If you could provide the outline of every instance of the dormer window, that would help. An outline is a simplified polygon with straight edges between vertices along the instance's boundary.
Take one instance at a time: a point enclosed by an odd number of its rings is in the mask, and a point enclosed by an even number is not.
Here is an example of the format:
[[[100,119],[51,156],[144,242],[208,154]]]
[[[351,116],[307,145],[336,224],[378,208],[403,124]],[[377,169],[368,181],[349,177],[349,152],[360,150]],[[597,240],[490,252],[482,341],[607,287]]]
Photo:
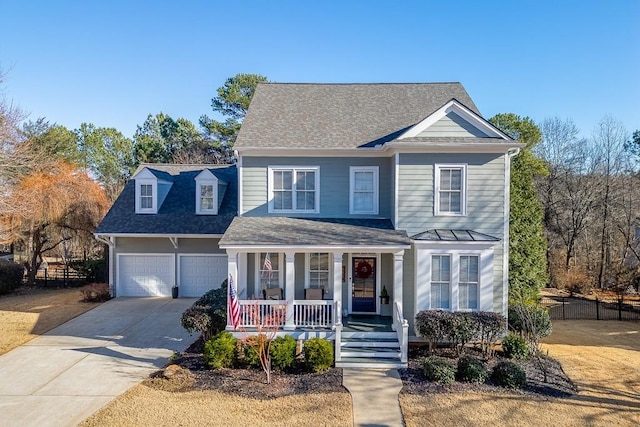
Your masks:
[[[217,178],[209,169],[205,169],[195,177],[196,186],[195,199],[196,214],[201,215],[217,215],[220,203],[220,201],[224,195],[227,183]]]
[[[153,184],[140,184],[140,206],[141,210],[149,209],[153,209]]]

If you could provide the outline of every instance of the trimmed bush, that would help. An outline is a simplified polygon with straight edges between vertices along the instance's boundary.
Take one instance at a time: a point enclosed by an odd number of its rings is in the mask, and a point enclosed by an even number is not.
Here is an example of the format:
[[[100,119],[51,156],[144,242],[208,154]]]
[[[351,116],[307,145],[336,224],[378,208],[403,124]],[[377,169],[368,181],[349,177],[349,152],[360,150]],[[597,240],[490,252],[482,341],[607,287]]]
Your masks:
[[[222,331],[205,343],[204,350],[204,358],[210,369],[218,369],[232,367],[236,358],[237,341],[230,332]]]
[[[457,367],[456,378],[460,381],[466,382],[481,383],[485,382],[489,375],[489,373],[483,361],[470,356],[463,356],[458,360]]]
[[[448,327],[453,313],[441,310],[422,310],[416,315],[415,324],[417,333],[428,341],[430,350],[432,350],[437,343],[444,341],[447,334]]]
[[[104,302],[110,300],[111,296],[108,284],[104,283],[95,283],[88,285],[83,289],[80,292],[82,296],[82,301],[87,302]]]
[[[294,364],[296,356],[296,340],[290,334],[282,337],[276,337],[271,344],[270,352],[272,368],[283,371],[287,370]]]
[[[258,343],[257,345],[258,336],[253,335],[246,338],[242,344],[243,357],[241,361],[244,366],[251,368],[262,368],[262,366],[258,350]]]
[[[334,359],[334,352],[332,343],[323,338],[312,338],[304,342],[303,352],[305,365],[309,371],[316,372],[322,372],[329,369],[333,365]]]
[[[18,264],[4,259],[0,259],[0,294],[10,293],[16,289],[21,285],[24,272],[24,268]]]
[[[491,375],[491,381],[498,385],[503,387],[516,389],[524,387],[526,384],[526,375],[523,369],[513,362],[504,361],[498,363],[493,369]]]
[[[527,357],[529,352],[526,342],[523,338],[517,335],[513,334],[509,334],[503,339],[502,346],[505,357],[513,359],[523,359]]]
[[[422,362],[422,367],[425,377],[430,381],[437,382],[441,384],[449,384],[455,381],[456,372],[456,368],[450,360],[446,358],[435,356],[428,356]]]
[[[483,311],[478,312],[473,312],[472,317],[478,326],[478,337],[481,343],[481,348],[484,354],[488,356],[492,354],[492,348],[499,338],[504,332],[506,329],[506,318],[502,315],[498,313]]]
[[[211,290],[206,293],[201,297],[189,308],[182,314],[181,321],[182,327],[190,333],[199,332],[202,334],[204,340],[207,341],[217,333],[225,329],[227,320],[227,280],[225,279],[220,288]]]
[[[465,345],[473,339],[478,333],[478,325],[474,320],[471,312],[453,312],[448,319],[444,322],[445,334],[449,341],[452,347],[456,348],[456,349],[460,355],[463,350]]]

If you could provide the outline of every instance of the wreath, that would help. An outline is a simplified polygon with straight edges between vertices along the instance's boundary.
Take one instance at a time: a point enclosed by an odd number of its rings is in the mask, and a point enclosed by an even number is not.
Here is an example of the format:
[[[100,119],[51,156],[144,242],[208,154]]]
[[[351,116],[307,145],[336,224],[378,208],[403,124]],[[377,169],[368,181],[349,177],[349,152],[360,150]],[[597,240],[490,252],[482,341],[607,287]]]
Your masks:
[[[372,274],[373,267],[367,262],[365,261],[360,261],[356,266],[356,275],[358,278],[365,279],[369,278]]]

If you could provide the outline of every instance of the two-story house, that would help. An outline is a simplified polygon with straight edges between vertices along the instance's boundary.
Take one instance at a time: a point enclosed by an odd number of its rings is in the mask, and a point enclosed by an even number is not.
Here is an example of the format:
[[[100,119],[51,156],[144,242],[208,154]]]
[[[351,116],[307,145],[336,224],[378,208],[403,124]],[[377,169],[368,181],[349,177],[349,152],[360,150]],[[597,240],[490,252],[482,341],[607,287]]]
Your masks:
[[[138,295],[147,292],[139,279],[129,281],[132,257],[148,257],[150,249],[173,256],[173,280],[168,283],[188,287],[184,250],[200,252],[204,258],[226,253],[226,276],[231,278],[240,303],[242,328],[254,327],[256,305],[263,314],[282,311],[282,331],[298,337],[323,336],[336,341],[336,364],[341,367],[368,361],[370,366],[404,366],[408,341],[415,338],[413,320],[417,311],[430,309],[495,311],[506,315],[508,290],[509,160],[522,146],[483,119],[461,83],[412,84],[259,84],[235,144],[236,168],[203,169],[228,186],[217,191],[221,212],[237,202],[237,216],[229,223],[197,209],[203,190],[192,175],[188,197],[193,203],[183,206],[198,223],[194,227],[187,217],[179,226],[153,237],[114,236],[116,228],[98,230],[99,237],[111,244],[117,260],[111,268],[117,295]],[[163,214],[162,185],[180,180],[175,175],[146,164],[123,193],[137,222],[126,230],[131,233]],[[222,199],[237,186],[237,198]],[[151,190],[144,190],[148,178],[152,184]],[[145,269],[150,260],[140,258]],[[229,176],[237,170],[237,182]],[[144,201],[145,194],[151,194],[151,201]],[[138,209],[145,203],[147,213]]]

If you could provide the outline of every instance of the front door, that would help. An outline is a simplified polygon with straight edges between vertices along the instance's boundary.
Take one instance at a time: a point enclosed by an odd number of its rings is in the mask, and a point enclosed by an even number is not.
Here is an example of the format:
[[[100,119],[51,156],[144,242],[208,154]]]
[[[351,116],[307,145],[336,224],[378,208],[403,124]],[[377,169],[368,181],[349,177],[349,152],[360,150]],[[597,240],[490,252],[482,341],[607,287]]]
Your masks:
[[[377,273],[376,266],[376,257],[352,257],[352,264],[353,279],[352,286],[352,312],[376,312],[376,277]]]

